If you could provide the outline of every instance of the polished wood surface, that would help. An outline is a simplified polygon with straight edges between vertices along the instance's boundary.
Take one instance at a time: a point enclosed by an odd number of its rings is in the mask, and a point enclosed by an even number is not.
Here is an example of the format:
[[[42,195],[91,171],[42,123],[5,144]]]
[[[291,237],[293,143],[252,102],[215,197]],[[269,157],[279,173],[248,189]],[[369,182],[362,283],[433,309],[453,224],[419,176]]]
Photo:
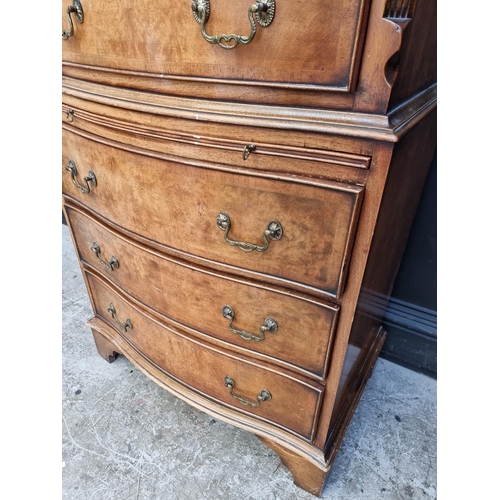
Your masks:
[[[220,130],[219,126],[228,125],[230,137],[246,139],[254,134],[264,137],[263,141],[282,142],[302,146],[317,142],[328,149],[349,150],[349,146],[343,148],[340,144],[351,144],[350,138],[356,138],[357,147],[352,148],[352,153],[369,155],[374,148],[374,141],[397,142],[411,127],[434,109],[437,104],[437,83],[431,85],[387,113],[381,114],[363,111],[351,112],[340,109],[311,108],[312,102],[306,102],[305,107],[270,105],[264,106],[257,103],[233,102],[206,100],[199,98],[183,98],[94,83],[89,81],[63,77],[63,94],[96,103],[112,106],[116,108],[157,114],[164,120],[170,118],[191,120],[191,127],[195,130],[217,124],[216,131]],[[363,97],[372,100],[360,93],[352,95],[360,99]],[[247,126],[254,127],[249,135]],[[306,133],[315,132],[314,137]],[[372,139],[363,142],[359,139]],[[384,85],[388,85],[384,77]]]
[[[107,228],[103,223],[74,208],[66,207],[67,216],[81,261],[91,265],[124,290],[163,316],[174,321],[177,327],[188,327],[189,331],[210,340],[217,339],[241,348],[248,355],[263,354],[268,361],[281,362],[286,368],[306,371],[308,375],[324,379],[335,329],[338,306],[322,303],[284,291],[233,278],[175,260],[134,242]],[[233,328],[258,336],[266,318],[271,317],[279,324],[276,333],[266,332],[264,341],[247,340],[229,330],[228,321],[221,313],[224,305],[230,305],[235,313]],[[111,270],[104,267],[91,248],[97,242],[102,254],[101,259],[107,262],[115,255],[119,264]]]
[[[390,293],[430,159],[436,148],[435,1],[409,0],[403,4],[386,0],[277,2],[275,19],[269,27],[259,27],[252,43],[228,51],[203,40],[189,3],[147,1],[92,4],[82,0],[86,19],[63,44],[62,166],[63,206],[95,312],[89,322],[99,354],[110,363],[120,352],[155,382],[188,403],[224,421],[256,434],[290,469],[298,486],[319,496],[384,341],[381,307],[372,312],[367,297],[375,293],[382,304]],[[208,33],[248,33],[248,4],[212,0]],[[215,220],[221,210],[231,217],[230,239],[260,245],[269,221],[279,220],[284,235],[262,252],[245,252],[227,243]],[[223,305],[230,305],[235,313],[233,328],[256,333],[265,317],[275,318],[279,327],[259,342],[242,339],[222,316]],[[71,159],[78,170],[77,183],[94,171],[97,182],[84,194],[74,184],[66,167]],[[235,380],[234,394],[253,403],[263,388],[273,396],[254,408],[231,396],[224,382],[226,374]],[[110,272],[90,248],[97,241],[105,260],[114,255],[121,263]],[[107,308],[113,303],[122,328],[113,319]],[[127,318],[134,327],[122,327]],[[67,21],[63,2],[63,28]]]
[[[293,42],[275,39],[279,16],[269,27],[259,30],[252,44],[227,51],[201,40],[199,28],[190,11],[190,4],[173,6],[183,12],[181,18],[189,26],[182,36],[195,35],[194,40],[186,38],[183,45],[177,44],[173,61],[172,50],[158,51],[158,44],[165,45],[164,30],[176,23],[168,22],[155,35],[150,31],[139,39],[129,38],[127,29],[120,23],[115,31],[104,26],[107,20],[94,14],[90,23],[86,14],[84,24],[76,26],[75,35],[63,44],[63,74],[68,77],[119,87],[170,95],[252,103],[323,108],[386,114],[401,61],[409,69],[414,54],[419,51],[417,70],[410,71],[412,79],[419,81],[419,88],[436,82],[436,66],[432,64],[436,43],[433,27],[433,0],[408,1],[406,5],[418,5],[408,15],[415,15],[420,24],[418,30],[405,32],[412,19],[403,17],[388,17],[389,0],[375,0],[337,4],[337,12],[344,12],[343,17],[317,15],[332,11],[337,3],[317,0],[313,3],[317,11],[310,8],[310,3],[287,3],[285,9],[300,10],[300,15],[283,29],[292,31]],[[147,23],[140,23],[141,16],[132,19],[126,7],[97,4],[89,7],[89,12],[106,9],[114,18],[124,16],[124,21],[143,31]],[[391,109],[404,102],[402,86],[398,87],[397,100],[393,99]],[[253,67],[246,66],[248,52],[259,55]],[[293,48],[290,58],[278,61],[276,56]],[[197,57],[196,64],[185,64],[176,58]],[[346,27],[335,33],[330,26],[339,21]],[[118,46],[112,40],[127,37],[127,42]],[[327,24],[328,28],[320,34],[314,27]],[[316,18],[307,26],[302,20],[312,15]],[[411,93],[415,87],[414,82],[407,77],[405,87],[412,86]],[[248,17],[237,14],[241,22],[248,23]],[[351,47],[346,51],[345,37],[350,38]],[[347,9],[360,13],[348,18]],[[277,75],[281,73],[290,77],[281,81]],[[141,54],[146,58],[141,61],[132,58]],[[154,11],[164,17],[163,10],[159,8]],[[405,58],[397,57],[403,47]],[[211,64],[203,64],[207,55]],[[218,11],[220,16],[233,14]],[[310,61],[321,61],[320,67]],[[326,51],[330,57],[320,57]],[[309,50],[318,44],[314,53]],[[194,45],[201,47],[197,54]],[[267,45],[271,37],[274,45]],[[224,64],[229,59],[231,68]],[[305,73],[296,69],[304,67]]]
[[[106,218],[129,230],[180,252],[282,278],[282,281],[297,282],[323,291],[332,296],[340,296],[353,241],[364,188],[360,186],[293,176],[265,178],[235,168],[230,170],[211,164],[183,163],[147,156],[148,151],[130,153],[116,144],[114,148],[63,130],[63,193],[83,203]],[[266,252],[244,252],[225,241],[223,231],[217,226],[216,217],[221,212],[226,212],[231,218],[230,239],[263,246],[263,235],[271,221],[279,221],[283,228],[283,237],[278,241],[271,241]],[[97,179],[97,186],[84,195],[73,185],[70,173],[65,169],[71,159],[82,176],[93,170]]]
[[[183,335],[154,319],[127,300],[98,276],[89,270],[86,277],[96,315],[109,324],[135,348],[170,377],[180,380],[191,389],[236,409],[290,430],[308,439],[312,438],[315,428],[317,410],[321,402],[322,388],[320,384],[295,377],[285,372],[278,372],[266,364],[253,362]],[[263,388],[271,392],[272,400],[264,402],[257,408],[242,404],[230,396],[229,391],[224,382],[226,376],[230,376],[235,382],[234,394],[256,404],[256,398]],[[133,327],[124,331],[116,324],[108,310],[111,303],[115,306],[117,319],[123,324],[129,319]]]
[[[200,26],[194,18],[190,2],[166,0],[159,5],[157,0],[138,0],[114,3],[104,2],[83,2],[85,22],[75,27],[75,35],[63,45],[63,60],[77,64],[155,74],[162,77],[172,76],[187,79],[205,78],[217,81],[253,82],[257,85],[313,87],[317,86],[346,91],[350,87],[356,67],[358,44],[366,3],[362,0],[346,2],[339,0],[311,0],[307,3],[276,0],[276,13],[272,22],[268,27],[257,26],[257,32],[253,41],[247,45],[241,45],[232,50],[225,50],[204,40],[200,32]],[[212,34],[235,34],[246,35],[251,31],[247,12],[253,1],[211,0],[207,33]],[[328,58],[317,58],[318,53],[328,53]]]

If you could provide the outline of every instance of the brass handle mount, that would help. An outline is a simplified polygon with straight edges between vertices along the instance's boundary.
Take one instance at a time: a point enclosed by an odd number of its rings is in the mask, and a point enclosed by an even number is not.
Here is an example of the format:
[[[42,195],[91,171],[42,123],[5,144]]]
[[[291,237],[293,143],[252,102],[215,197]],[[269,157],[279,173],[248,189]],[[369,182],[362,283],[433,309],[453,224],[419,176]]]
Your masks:
[[[224,233],[224,237],[227,243],[232,246],[236,246],[243,251],[248,252],[254,251],[262,252],[268,249],[269,245],[269,239],[276,241],[282,238],[283,232],[282,226],[277,220],[272,220],[268,225],[263,235],[264,239],[264,245],[260,246],[249,243],[235,241],[230,239],[228,235],[231,225],[231,221],[229,215],[225,212],[220,212],[217,216],[217,225]]]
[[[119,266],[119,263],[116,257],[113,255],[109,261],[106,261],[101,258],[101,251],[99,246],[97,242],[93,242],[91,249],[95,254],[100,263],[104,266],[106,270],[111,271],[115,268],[116,270]]]
[[[217,44],[224,49],[228,50],[233,49],[240,44],[247,44],[251,42],[255,36],[257,28],[255,21],[262,27],[266,27],[270,25],[274,17],[275,9],[275,0],[258,0],[248,8],[248,16],[250,23],[251,30],[249,35],[245,36],[233,34],[226,35],[226,34],[212,36],[207,33],[205,27],[210,15],[210,0],[192,0],[192,9],[195,20],[201,25],[201,34],[206,41],[212,44]]]
[[[84,177],[85,187],[84,185],[80,185],[76,179],[77,173],[77,169],[75,164],[73,160],[69,160],[68,165],[64,168],[69,172],[70,172],[73,184],[78,188],[81,193],[86,194],[90,193],[90,187],[89,183],[96,187],[97,183],[96,177],[93,171],[89,171],[88,177]]]
[[[228,326],[231,332],[235,333],[241,337],[246,340],[263,341],[265,338],[265,331],[272,333],[276,332],[278,328],[277,322],[272,318],[266,318],[263,325],[259,327],[260,333],[259,335],[254,335],[250,333],[243,330],[238,330],[233,328],[232,325],[235,315],[234,311],[231,306],[225,305],[222,309],[223,317],[230,320]]]
[[[107,310],[111,315],[116,324],[117,324],[122,331],[126,332],[128,328],[133,329],[133,326],[130,320],[131,319],[126,319],[125,323],[120,322],[120,321],[116,316],[116,311],[115,307],[111,302]]]
[[[76,19],[79,24],[83,23],[84,17],[83,8],[81,4],[80,0],[73,0],[73,5],[68,6],[67,11],[67,16],[70,28],[66,30],[62,30],[62,40],[66,40],[74,35],[74,27],[72,19],[71,14],[74,14]]]
[[[243,160],[246,160],[249,156],[249,155],[257,150],[257,146],[253,144],[249,144],[244,147],[242,157],[243,155]]]
[[[259,394],[256,398],[256,402],[250,401],[237,395],[233,393],[233,389],[235,385],[234,380],[229,376],[225,376],[224,381],[225,386],[229,389],[229,394],[235,399],[242,404],[246,406],[250,406],[255,408],[260,406],[261,402],[270,401],[272,397],[271,393],[266,389],[262,389]]]

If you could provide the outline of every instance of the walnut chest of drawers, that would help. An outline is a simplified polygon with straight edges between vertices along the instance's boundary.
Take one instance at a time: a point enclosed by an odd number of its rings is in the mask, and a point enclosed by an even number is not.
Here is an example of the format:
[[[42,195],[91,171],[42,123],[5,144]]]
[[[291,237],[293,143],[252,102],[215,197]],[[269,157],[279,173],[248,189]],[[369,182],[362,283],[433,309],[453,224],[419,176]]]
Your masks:
[[[166,390],[216,417],[253,433],[278,454],[299,486],[319,496],[339,446],[385,339],[380,306],[388,300],[436,142],[436,5],[434,0],[257,0],[126,0],[119,2],[66,0],[63,4],[63,56],[62,161],[63,207],[95,314],[89,324],[99,353],[110,363],[119,352]]]

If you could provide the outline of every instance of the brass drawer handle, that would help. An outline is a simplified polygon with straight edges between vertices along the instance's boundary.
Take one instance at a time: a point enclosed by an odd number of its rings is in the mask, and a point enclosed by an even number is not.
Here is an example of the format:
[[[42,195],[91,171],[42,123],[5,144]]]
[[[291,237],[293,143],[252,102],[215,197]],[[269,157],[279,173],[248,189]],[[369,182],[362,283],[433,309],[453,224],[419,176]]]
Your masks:
[[[73,160],[69,160],[69,164],[65,168],[69,173],[70,171],[73,184],[79,189],[81,193],[86,194],[90,193],[90,188],[89,181],[95,188],[97,185],[97,181],[95,175],[93,171],[89,171],[88,177],[84,177],[85,186],[79,184],[76,179],[77,173],[77,169],[75,164]]]
[[[74,35],[74,28],[72,19],[71,15],[73,12],[78,23],[83,23],[84,15],[82,6],[80,0],[73,0],[73,6],[68,6],[67,11],[67,15],[70,27],[68,30],[62,30],[62,40],[66,40]]]
[[[235,399],[245,406],[250,406],[255,408],[260,406],[262,402],[267,401],[271,401],[272,397],[271,393],[266,389],[261,389],[260,394],[256,397],[257,403],[245,399],[241,397],[234,394],[233,389],[235,384],[233,379],[229,376],[226,376],[224,380],[225,386],[229,388],[229,394]]]
[[[68,109],[66,112],[66,117],[68,122],[73,122],[74,120],[74,110],[72,109]]]
[[[263,341],[265,338],[265,332],[267,331],[273,333],[277,331],[278,325],[276,321],[272,318],[265,318],[264,325],[260,326],[260,335],[258,336],[252,334],[242,330],[233,329],[232,325],[235,315],[234,311],[231,306],[225,305],[222,310],[223,317],[229,320],[229,329],[234,333],[242,337],[243,339],[248,340]]]
[[[233,49],[240,44],[247,44],[252,41],[256,33],[257,28],[255,20],[263,27],[269,26],[274,18],[275,6],[275,0],[258,0],[249,7],[248,13],[251,29],[249,36],[244,36],[233,34],[226,35],[226,34],[211,36],[207,34],[205,27],[210,15],[210,0],[192,0],[192,9],[195,20],[201,25],[201,34],[206,41],[212,44],[217,44],[224,49],[228,50]]]
[[[260,252],[267,250],[269,243],[268,237],[276,241],[282,238],[283,233],[283,229],[281,225],[278,221],[272,220],[268,225],[263,235],[265,243],[261,246],[243,242],[239,242],[229,239],[228,235],[231,225],[231,221],[229,215],[225,212],[220,212],[217,217],[217,224],[220,229],[224,231],[224,237],[227,243],[232,246],[236,246],[246,252],[250,252],[254,250]]]
[[[128,328],[133,329],[133,326],[129,318],[124,323],[122,323],[117,319],[115,306],[111,303],[110,303],[109,307],[107,310],[111,315],[116,324],[117,324],[122,331],[126,332]]]
[[[243,150],[243,160],[246,160],[252,152],[255,152],[257,148],[256,145],[252,144],[249,144],[245,146]]]
[[[116,257],[113,255],[109,261],[106,261],[102,259],[100,253],[101,251],[99,246],[97,242],[93,242],[91,249],[95,254],[100,263],[104,266],[106,270],[111,271],[115,268],[119,268],[119,263]]]

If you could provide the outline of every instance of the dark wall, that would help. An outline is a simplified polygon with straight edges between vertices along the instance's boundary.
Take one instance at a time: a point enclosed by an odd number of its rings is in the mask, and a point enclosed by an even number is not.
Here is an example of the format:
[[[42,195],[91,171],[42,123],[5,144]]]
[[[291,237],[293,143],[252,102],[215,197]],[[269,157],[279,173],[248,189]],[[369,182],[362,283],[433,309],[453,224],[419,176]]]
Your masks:
[[[393,297],[436,311],[437,307],[437,190],[437,160],[435,154],[426,180],[416,217],[414,221],[405,252],[393,290]]]
[[[436,378],[437,368],[437,199],[437,155],[435,154],[431,164],[417,212],[395,283],[391,299],[384,323],[389,335],[380,356]]]

